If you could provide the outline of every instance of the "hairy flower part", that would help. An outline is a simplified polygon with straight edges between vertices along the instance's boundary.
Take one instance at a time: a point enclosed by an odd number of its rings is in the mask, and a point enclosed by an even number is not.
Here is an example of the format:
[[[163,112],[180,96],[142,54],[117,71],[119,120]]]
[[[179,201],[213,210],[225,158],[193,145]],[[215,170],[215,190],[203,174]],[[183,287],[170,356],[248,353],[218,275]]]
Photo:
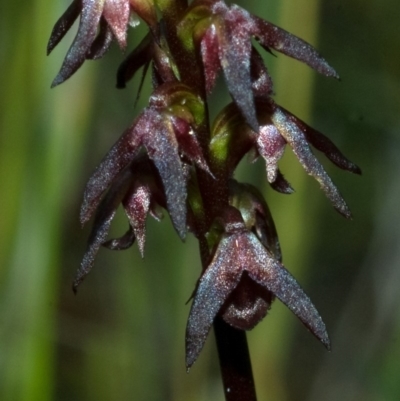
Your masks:
[[[347,205],[334,184],[322,166],[312,152],[309,146],[306,138],[300,127],[294,123],[292,119],[287,116],[282,109],[276,108],[271,117],[271,121],[291,148],[303,167],[307,173],[317,180],[328,199],[330,200],[336,210],[346,218],[351,218],[351,213]]]
[[[244,292],[240,294],[248,301],[254,301],[254,299],[246,298],[245,293],[253,294],[248,288],[254,289],[253,282],[275,296],[289,308],[314,335],[329,349],[330,343],[325,326],[315,307],[297,282],[278,260],[263,246],[255,234],[247,229],[237,209],[230,207],[224,216],[225,228],[225,233],[222,237],[209,265],[200,279],[192,305],[186,331],[186,364],[188,368],[195,362],[204,344],[212,324],[217,314],[226,310],[224,305],[240,284],[244,281]],[[259,317],[262,310],[258,309],[255,313],[242,315],[241,328],[252,328]],[[272,297],[265,299],[265,303],[272,302]],[[247,307],[243,309],[248,313],[252,310]],[[234,300],[240,302],[240,295]],[[230,323],[230,313],[227,317]]]
[[[229,190],[230,194],[229,201],[230,205],[239,210],[247,230],[254,232],[263,245],[277,260],[281,261],[282,257],[281,250],[276,228],[269,208],[263,196],[257,188],[250,184],[240,183],[232,178],[229,183]]]
[[[96,256],[101,246],[114,250],[122,250],[130,247],[137,240],[140,253],[144,257],[144,250],[146,231],[145,227],[146,219],[149,214],[157,220],[161,218],[158,207],[166,208],[166,196],[160,189],[162,185],[152,162],[144,155],[138,155],[131,164],[114,178],[111,186],[97,207],[93,226],[88,241],[88,245],[80,267],[73,283],[73,288],[75,292],[80,284],[91,270]],[[106,240],[113,219],[119,204],[123,207],[130,223],[128,231],[121,238]]]
[[[229,204],[237,209],[240,213],[247,230],[253,232],[261,243],[276,260],[281,261],[282,257],[280,245],[274,222],[268,206],[260,192],[253,185],[240,183],[232,179],[229,184],[230,195]],[[248,274],[245,271],[238,285],[225,302],[221,310],[222,318],[228,323],[234,327],[243,330],[249,330],[256,326],[266,315],[275,297],[272,293],[249,278]]]
[[[151,97],[149,105],[111,149],[91,177],[86,187],[81,212],[81,220],[82,224],[89,220],[94,211],[97,207],[103,194],[118,175],[122,171],[132,162],[142,147],[146,149],[148,155],[157,169],[165,192],[167,208],[175,228],[182,239],[186,234],[186,214],[187,182],[185,168],[181,155],[182,153],[188,162],[197,166],[211,174],[195,134],[197,123],[199,117],[200,100],[181,84],[173,85],[166,84],[156,90]]]
[[[210,93],[214,85],[218,71],[222,68],[231,95],[249,126],[257,132],[259,128],[255,107],[254,94],[266,96],[272,92],[272,82],[265,68],[260,75],[260,62],[250,40],[254,38],[269,52],[273,49],[305,63],[325,76],[338,78],[337,73],[313,47],[304,41],[284,30],[264,20],[249,13],[237,5],[228,6],[224,1],[200,0],[194,0],[177,29],[185,33],[192,28],[194,41],[202,58],[207,92]],[[264,81],[254,84],[253,75],[257,75]]]
[[[61,68],[58,74],[52,83],[52,87],[59,85],[74,74],[84,62],[87,59],[96,59],[102,57],[108,49],[111,43],[113,37],[116,39],[121,49],[125,50],[127,42],[127,30],[131,14],[135,13],[148,23],[151,28],[155,29],[157,20],[155,8],[152,0],[74,0],[67,10],[60,18],[54,26],[47,48],[48,55],[62,39],[80,14],[80,20],[77,34],[65,58]]]
[[[309,126],[304,122],[285,109],[281,108],[288,118],[290,120],[302,131],[307,141],[316,149],[324,153],[327,158],[334,164],[341,169],[346,170],[355,174],[361,175],[361,169],[355,164],[346,158],[334,144],[331,140],[313,128]]]
[[[253,148],[257,153],[263,157],[266,163],[267,180],[275,190],[285,193],[290,193],[294,191],[278,169],[278,163],[284,152],[286,145],[290,147],[307,173],[317,180],[327,197],[332,203],[335,209],[347,218],[351,218],[351,213],[342,197],[323,167],[311,150],[309,144],[325,154],[336,166],[353,173],[361,174],[359,167],[347,159],[329,139],[297,118],[276,104],[270,99],[257,99],[256,103],[260,127],[258,134],[247,127],[244,120],[239,114],[236,106],[232,104],[225,108],[217,118],[213,128],[213,135],[210,147],[211,154],[216,162],[223,166],[231,175],[243,156]],[[221,153],[221,149],[227,149],[230,151]]]

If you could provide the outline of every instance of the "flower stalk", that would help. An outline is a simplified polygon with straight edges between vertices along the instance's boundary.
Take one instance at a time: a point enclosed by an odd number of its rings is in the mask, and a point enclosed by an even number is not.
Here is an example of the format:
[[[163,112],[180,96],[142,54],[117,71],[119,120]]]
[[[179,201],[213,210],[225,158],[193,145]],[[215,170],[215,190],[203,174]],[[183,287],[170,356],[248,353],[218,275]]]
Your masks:
[[[152,69],[153,92],[147,106],[105,156],[86,185],[80,218],[83,225],[94,216],[94,222],[87,249],[73,284],[75,293],[92,268],[100,246],[115,250],[127,249],[136,241],[143,257],[145,250],[147,217],[162,219],[162,209],[168,212],[177,234],[184,240],[188,231],[198,239],[203,268],[194,293],[186,331],[186,365],[188,369],[195,363],[213,325],[216,338],[226,399],[230,401],[256,400],[255,390],[245,332],[255,327],[267,314],[275,298],[284,303],[326,348],[331,348],[325,325],[316,308],[295,279],[283,265],[278,236],[267,202],[257,188],[234,180],[234,170],[246,154],[265,159],[267,180],[273,189],[284,194],[292,193],[293,189],[277,166],[287,146],[291,149],[307,173],[315,179],[336,210],[348,219],[352,214],[327,173],[314,155],[312,148],[322,151],[337,167],[360,175],[360,169],[343,155],[329,139],[274,102],[271,78],[261,56],[251,40],[255,40],[268,52],[276,51],[305,63],[324,76],[338,78],[338,74],[312,46],[286,31],[236,5],[230,5],[222,0],[195,0],[189,4],[186,0],[75,0],[54,27],[48,46],[49,54],[79,16],[80,20],[77,34],[52,85],[57,86],[72,76],[85,60],[101,58],[115,40],[122,50],[126,48],[128,28],[139,18],[148,26],[148,33],[121,65],[117,74],[117,86],[123,88],[138,71]],[[214,122],[209,120],[208,97],[213,90],[218,75],[222,73],[233,102],[221,109]],[[121,204],[129,223],[129,230],[121,238],[107,239],[116,210]]]

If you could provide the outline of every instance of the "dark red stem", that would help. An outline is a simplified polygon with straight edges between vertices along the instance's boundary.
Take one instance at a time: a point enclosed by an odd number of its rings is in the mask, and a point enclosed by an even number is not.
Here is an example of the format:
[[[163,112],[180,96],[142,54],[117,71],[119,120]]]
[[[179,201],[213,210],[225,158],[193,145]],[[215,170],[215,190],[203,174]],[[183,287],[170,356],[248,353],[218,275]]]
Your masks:
[[[218,351],[222,378],[225,396],[226,401],[257,401],[250,358],[245,331],[235,329],[226,323],[218,316],[214,323],[214,330]]]

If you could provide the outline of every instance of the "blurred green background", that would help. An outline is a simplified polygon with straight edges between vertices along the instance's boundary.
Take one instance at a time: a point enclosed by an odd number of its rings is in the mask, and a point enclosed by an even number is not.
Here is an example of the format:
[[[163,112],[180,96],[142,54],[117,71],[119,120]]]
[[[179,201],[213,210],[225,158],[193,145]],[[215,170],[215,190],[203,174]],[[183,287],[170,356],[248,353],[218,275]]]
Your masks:
[[[191,237],[182,245],[167,218],[160,224],[149,220],[145,260],[141,260],[136,246],[125,252],[100,251],[95,268],[74,297],[70,283],[83,255],[90,227],[81,228],[77,220],[84,184],[104,154],[144,106],[150,89],[145,88],[136,109],[134,103],[139,81],[135,80],[123,91],[115,89],[115,72],[123,57],[115,45],[102,61],[86,63],[71,80],[50,91],[50,85],[76,32],[76,25],[50,57],[45,56],[46,43],[54,23],[70,2],[62,0],[0,0],[0,394],[1,401],[81,401],[158,400],[223,401],[223,395],[213,335],[189,375],[184,365],[184,334],[189,305],[184,305],[192,292],[200,270],[196,241]],[[327,135],[363,170],[363,177],[352,176],[324,163],[353,211],[354,219],[348,222],[334,211],[315,182],[308,177],[288,150],[281,168],[297,191],[291,197],[274,193],[265,183],[263,162],[241,164],[237,178],[257,184],[264,192],[274,216],[282,244],[285,265],[302,284],[325,320],[333,343],[333,351],[328,353],[277,300],[268,317],[248,335],[259,401],[400,400],[400,224],[398,203],[400,198],[400,55],[399,0],[346,0],[248,0],[241,3],[252,12],[266,18],[315,45],[340,74],[343,82],[327,79],[285,56],[265,56],[274,78],[277,102]],[[228,99],[221,82],[212,102],[214,115]],[[131,29],[128,47],[132,48],[142,36],[143,31]],[[113,234],[123,233],[127,225],[121,214],[114,225]]]

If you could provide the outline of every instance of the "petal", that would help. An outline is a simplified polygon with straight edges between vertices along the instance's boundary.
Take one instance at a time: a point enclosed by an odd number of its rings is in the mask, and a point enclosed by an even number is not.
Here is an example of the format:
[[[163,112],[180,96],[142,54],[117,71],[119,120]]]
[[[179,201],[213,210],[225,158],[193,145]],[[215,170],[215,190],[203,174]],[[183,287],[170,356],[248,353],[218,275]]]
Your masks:
[[[266,315],[271,306],[274,297],[272,293],[261,286],[253,280],[249,278],[247,272],[244,272],[238,285],[230,295],[221,310],[221,317],[230,325],[240,330],[252,330]]]
[[[339,78],[337,73],[315,49],[315,48],[306,42],[273,24],[253,15],[252,18],[255,24],[255,28],[252,33],[264,47],[272,48],[286,55],[305,63],[318,72],[326,76]]]
[[[153,44],[152,39],[150,33],[145,36],[145,37],[139,44],[128,56],[122,63],[118,69],[117,76],[117,88],[125,88],[127,82],[132,79],[136,72],[142,67],[149,64],[151,60],[153,53]]]
[[[276,180],[269,185],[276,191],[283,194],[291,194],[295,192],[293,188],[290,183],[286,180],[278,168]]]
[[[304,135],[300,129],[281,109],[277,108],[272,116],[272,121],[290,146],[304,168],[308,174],[315,178],[319,183],[322,189],[337,211],[347,218],[351,218],[351,213],[344,200],[328,175],[322,166],[313,154]]]
[[[206,93],[209,95],[214,87],[215,83],[218,73],[221,68],[219,57],[219,45],[218,38],[215,25],[213,23],[207,30],[204,35],[201,41],[200,50],[202,58],[204,68],[204,72],[206,89]]]
[[[250,32],[249,33],[251,22],[250,15],[244,10],[236,6],[232,6],[230,10],[226,13],[220,27],[218,27],[219,47],[219,56],[229,92],[249,125],[253,131],[258,132],[259,125],[256,114],[255,105],[252,87],[250,62],[250,58],[252,51]]]
[[[154,110],[149,110],[152,114],[150,123],[151,127],[147,134],[143,136],[143,141],[150,159],[154,162],[162,181],[166,198],[167,209],[171,217],[172,222],[181,239],[184,239],[186,234],[186,210],[187,184],[181,160],[179,155],[178,144],[174,134],[172,126],[165,121],[165,117]]]
[[[56,23],[52,31],[47,47],[47,55],[49,55],[52,51],[62,39],[71,27],[79,15],[81,11],[82,7],[82,0],[74,0],[68,8]]]
[[[115,183],[110,189],[110,190],[99,206],[88,242],[88,246],[85,253],[79,269],[73,282],[73,289],[76,294],[77,288],[91,270],[93,266],[95,258],[101,246],[106,240],[107,235],[110,228],[111,222],[114,217],[117,208],[125,194],[128,188],[131,173],[127,170]]]
[[[91,46],[86,55],[86,59],[96,60],[102,58],[107,51],[108,51],[113,39],[113,35],[111,30],[104,18],[102,17],[100,21],[100,30],[97,36],[93,42]]]
[[[135,122],[122,136],[110,150],[95,171],[89,180],[85,189],[83,202],[81,207],[80,220],[82,225],[88,221],[99,203],[104,192],[110,185],[114,179],[123,169],[127,167],[137,154],[141,143],[141,133],[145,130],[146,118],[146,112],[144,112]]]
[[[143,258],[144,256],[144,250],[146,231],[146,219],[150,209],[150,203],[151,194],[149,188],[145,185],[141,185],[139,184],[127,195],[123,201],[123,205],[131,226],[133,229],[135,237],[137,238],[139,250]]]
[[[103,9],[104,3],[105,0],[82,0],[82,9],[78,32],[64,60],[60,71],[52,83],[52,88],[60,84],[73,75],[83,63],[85,61],[86,55],[96,37],[97,29]]]
[[[111,239],[102,243],[102,246],[107,248],[110,250],[125,250],[131,247],[133,244],[135,240],[135,235],[131,226],[129,226],[129,228],[127,232],[121,237],[113,239]]]
[[[267,97],[267,98],[273,94],[273,84],[272,79],[267,70],[265,66],[262,58],[256,49],[253,46],[251,57],[251,72],[253,93],[256,98]]]
[[[257,136],[257,149],[261,156],[265,159],[266,163],[267,177],[269,184],[275,181],[277,177],[278,171],[278,163],[283,155],[286,146],[286,142],[276,127],[272,124],[266,124],[261,126],[259,132]]]
[[[204,345],[206,339],[215,317],[230,294],[236,287],[240,280],[242,273],[239,266],[236,261],[238,249],[235,245],[236,236],[231,236],[222,240],[213,258],[213,260],[199,281],[194,300],[192,304],[186,330],[186,365],[189,369],[196,360]]]
[[[323,321],[315,307],[308,296],[304,292],[293,276],[285,269],[283,265],[271,257],[253,234],[248,233],[248,265],[246,269],[250,277],[255,281],[270,291],[288,307],[316,337],[322,342],[324,346],[330,349],[330,341]]]
[[[355,164],[346,158],[335,145],[331,140],[321,133],[309,126],[301,120],[286,110],[284,111],[290,119],[301,129],[304,134],[307,141],[314,147],[318,150],[324,153],[329,160],[334,164],[340,168],[356,174],[361,174],[361,169]]]
[[[120,48],[125,49],[127,44],[127,28],[129,20],[130,13],[130,9],[129,0],[106,0],[104,5],[104,9],[103,14],[119,44]]]
[[[191,162],[195,163],[199,167],[211,175],[212,174],[204,157],[203,152],[197,139],[194,131],[190,125],[184,119],[180,118],[176,118],[172,117],[172,123],[174,127],[174,131],[181,150]]]

